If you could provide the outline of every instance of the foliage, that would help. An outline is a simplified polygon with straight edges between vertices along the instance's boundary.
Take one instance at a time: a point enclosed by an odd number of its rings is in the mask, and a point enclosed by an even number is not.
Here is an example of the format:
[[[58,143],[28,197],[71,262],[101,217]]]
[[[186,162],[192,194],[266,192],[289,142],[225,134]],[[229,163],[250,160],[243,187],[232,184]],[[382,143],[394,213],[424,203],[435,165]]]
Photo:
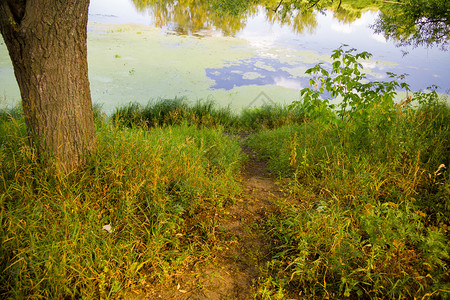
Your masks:
[[[236,116],[232,113],[230,109],[226,107],[222,108],[217,107],[211,100],[203,101],[197,101],[194,105],[189,105],[185,98],[175,98],[173,99],[160,99],[156,101],[149,102],[145,107],[137,103],[133,103],[117,108],[111,117],[114,122],[123,126],[131,127],[136,126],[142,126],[148,128],[157,126],[178,125],[184,122],[194,125],[201,126],[216,126],[220,125],[228,128],[233,126],[236,121]]]
[[[294,101],[292,106],[296,107],[300,106],[304,108],[309,116],[314,119],[318,117],[325,118],[324,121],[333,120],[333,115],[330,110],[335,110],[342,121],[345,118],[355,120],[362,122],[367,122],[367,111],[375,105],[380,105],[389,110],[393,107],[397,89],[398,87],[405,88],[408,92],[409,86],[405,83],[399,83],[396,79],[389,82],[368,81],[366,74],[361,72],[362,64],[357,60],[370,58],[371,54],[367,52],[363,52],[352,55],[357,49],[342,49],[347,45],[344,45],[333,51],[331,57],[333,60],[331,73],[325,69],[321,62],[312,68],[308,69],[305,73],[310,75],[315,74],[314,78],[310,79],[310,85],[316,89],[307,88],[301,89],[302,102],[298,101]],[[392,78],[403,78],[403,76],[398,77],[392,73],[387,74]],[[331,104],[337,100],[339,104]],[[322,99],[322,95],[329,96]]]
[[[287,106],[275,105],[264,105],[260,107],[243,109],[239,115],[235,114],[227,107],[218,108],[212,101],[198,101],[193,104],[189,104],[185,98],[176,98],[172,99],[161,99],[150,102],[144,106],[137,103],[133,103],[117,108],[111,117],[115,124],[131,128],[136,127],[152,128],[153,127],[178,125],[183,123],[203,127],[220,126],[229,131],[239,132],[246,131],[254,131],[277,128],[284,125],[300,123],[304,121],[306,117],[303,108],[292,109]]]
[[[369,57],[368,53],[352,55],[353,49],[345,51],[341,47],[334,52],[333,70],[331,74],[320,65],[308,70],[320,75],[311,81],[312,86],[318,85],[317,90],[307,89],[302,90],[304,101],[295,103],[294,108],[303,107],[311,122],[286,126],[270,131],[264,131],[249,137],[249,144],[268,161],[269,169],[286,181],[283,188],[290,195],[291,201],[278,201],[279,209],[266,221],[266,230],[275,241],[273,254],[259,283],[260,296],[279,298],[294,296],[300,294],[311,297],[419,298],[429,296],[444,297],[449,291],[449,242],[450,208],[449,204],[450,184],[448,168],[450,161],[450,108],[444,98],[442,102],[434,88],[424,92],[417,92],[402,102],[394,104],[393,99],[396,86],[408,87],[395,81],[367,83],[365,76],[360,72],[357,58]],[[341,95],[342,103],[333,107],[330,97]],[[329,91],[329,98],[322,100],[319,93]]]
[[[21,107],[18,106],[13,108],[8,109],[4,109],[0,110],[0,122],[5,122],[12,119],[20,119],[23,115],[23,111]]]
[[[306,118],[305,113],[301,108],[295,109],[291,109],[287,106],[283,106],[274,104],[265,104],[260,107],[243,109],[238,118],[239,129],[242,130],[255,131],[267,129],[272,129],[280,127],[284,125],[294,124],[303,122]]]
[[[41,165],[28,145],[24,119],[12,117],[0,121],[0,243],[0,298],[54,299],[75,298],[116,298],[124,295],[127,289],[136,285],[145,285],[160,280],[194,260],[208,257],[211,249],[218,246],[214,234],[214,215],[228,204],[240,190],[236,180],[243,157],[238,145],[217,128],[203,129],[181,125],[176,127],[156,128],[151,131],[115,127],[108,120],[97,119],[99,151],[87,170],[65,176],[55,174]]]
[[[429,294],[445,296],[450,276],[448,265],[450,212],[448,197],[450,189],[449,172],[450,108],[445,104],[436,102],[435,106],[427,105],[417,108],[408,108],[398,105],[391,123],[385,127],[372,126],[369,138],[365,133],[351,134],[338,127],[324,127],[316,122],[287,126],[271,131],[263,131],[249,138],[250,145],[269,161],[269,169],[282,178],[287,178],[283,189],[292,196],[290,201],[278,201],[279,209],[266,221],[266,230],[275,241],[272,259],[266,266],[266,273],[261,280],[261,291],[274,295],[281,293],[286,296],[299,294],[320,297],[367,296],[374,298],[418,298]],[[361,140],[369,147],[360,148]],[[345,138],[346,143],[338,143]]]
[[[373,27],[376,33],[383,33],[385,37],[393,39],[403,46],[408,45],[418,46],[422,45],[429,46],[440,46],[445,49],[447,46],[450,36],[450,10],[448,1],[434,0],[402,0],[400,1],[390,1],[383,4],[379,18]]]

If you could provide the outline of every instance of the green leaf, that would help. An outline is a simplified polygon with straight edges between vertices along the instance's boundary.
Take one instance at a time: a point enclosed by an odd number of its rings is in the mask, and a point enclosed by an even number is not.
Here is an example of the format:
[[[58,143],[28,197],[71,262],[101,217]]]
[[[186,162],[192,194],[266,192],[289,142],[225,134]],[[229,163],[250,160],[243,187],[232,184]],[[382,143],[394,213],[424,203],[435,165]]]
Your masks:
[[[339,61],[335,61],[333,64],[333,69],[338,69],[341,64],[341,62]]]

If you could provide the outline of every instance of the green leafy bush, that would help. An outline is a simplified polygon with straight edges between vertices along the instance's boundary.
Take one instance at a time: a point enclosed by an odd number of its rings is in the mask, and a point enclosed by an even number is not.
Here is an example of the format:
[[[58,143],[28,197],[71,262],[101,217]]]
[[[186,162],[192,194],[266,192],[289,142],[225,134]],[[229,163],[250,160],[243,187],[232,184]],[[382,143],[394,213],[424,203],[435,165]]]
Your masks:
[[[344,121],[344,118],[357,120],[363,122],[367,122],[368,112],[375,105],[380,106],[388,110],[393,107],[396,94],[399,87],[403,88],[409,91],[409,86],[405,83],[399,83],[397,79],[403,79],[404,75],[398,76],[392,73],[387,73],[390,77],[395,79],[389,82],[379,81],[368,81],[366,74],[362,72],[363,65],[358,60],[371,58],[371,54],[367,52],[358,53],[354,55],[355,49],[343,49],[348,45],[344,45],[333,51],[331,57],[333,60],[331,72],[324,68],[321,62],[304,73],[316,76],[309,81],[312,88],[305,88],[301,90],[302,101],[294,101],[292,107],[300,106],[304,107],[308,115],[314,119],[320,118],[324,121],[332,120],[332,111],[335,111],[340,119]],[[323,98],[322,95],[328,95]]]
[[[275,239],[272,259],[266,266],[266,276],[260,280],[260,293],[266,297],[295,297],[299,294],[309,297],[367,297],[376,299],[420,298],[430,296],[445,298],[449,292],[449,230],[450,220],[449,199],[450,109],[445,99],[441,101],[434,88],[424,92],[417,92],[400,103],[393,103],[397,87],[409,89],[406,84],[391,82],[368,82],[357,59],[370,57],[369,53],[353,54],[354,49],[345,50],[341,47],[333,53],[333,69],[330,73],[320,64],[306,72],[320,75],[310,81],[313,88],[302,89],[303,100],[293,104],[295,108],[302,107],[311,120],[307,123],[286,126],[270,131],[263,131],[248,138],[249,145],[268,160],[270,170],[284,179],[284,190],[290,193],[291,200],[278,202],[279,210],[266,222],[267,232]],[[327,92],[329,96],[322,99],[321,94]],[[331,104],[338,99],[343,102]]]

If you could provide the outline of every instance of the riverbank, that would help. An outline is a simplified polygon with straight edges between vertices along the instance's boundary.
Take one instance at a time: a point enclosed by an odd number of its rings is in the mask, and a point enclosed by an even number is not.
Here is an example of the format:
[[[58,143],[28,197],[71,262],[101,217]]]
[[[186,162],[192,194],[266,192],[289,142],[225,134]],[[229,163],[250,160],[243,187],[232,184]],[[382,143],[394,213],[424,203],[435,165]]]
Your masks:
[[[0,205],[1,209],[0,294],[6,298],[86,298],[151,297],[161,292],[181,299],[231,296],[268,299],[361,296],[377,298],[447,297],[449,289],[449,241],[450,209],[449,205],[450,107],[439,101],[424,102],[417,107],[404,103],[389,110],[389,122],[379,122],[379,110],[372,111],[372,123],[364,125],[347,120],[346,126],[326,125],[306,115],[299,106],[294,111],[282,106],[250,109],[239,115],[208,102],[188,105],[180,99],[169,99],[144,106],[134,105],[118,108],[110,118],[97,109],[95,115],[99,144],[98,154],[86,170],[66,177],[57,177],[39,163],[28,145],[24,121],[19,108],[0,113],[1,165]]]

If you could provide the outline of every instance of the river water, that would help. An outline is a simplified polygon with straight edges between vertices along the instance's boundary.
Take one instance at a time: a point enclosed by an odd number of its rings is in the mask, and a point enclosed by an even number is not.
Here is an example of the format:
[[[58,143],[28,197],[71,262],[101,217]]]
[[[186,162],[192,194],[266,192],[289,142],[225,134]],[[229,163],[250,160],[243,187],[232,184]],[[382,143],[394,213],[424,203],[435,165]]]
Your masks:
[[[88,37],[88,51],[89,73],[93,102],[102,104],[105,111],[110,113],[115,107],[131,102],[146,103],[150,100],[160,98],[186,97],[191,101],[202,99],[212,99],[220,105],[228,105],[237,110],[266,103],[288,103],[299,98],[299,90],[308,86],[308,77],[303,74],[305,70],[319,62],[329,63],[331,52],[344,43],[361,51],[368,51],[374,55],[371,60],[364,62],[365,71],[372,80],[388,80],[386,73],[409,74],[406,80],[416,92],[433,84],[440,87],[439,92],[448,94],[450,86],[450,54],[435,48],[397,48],[392,41],[386,41],[383,36],[374,34],[369,27],[377,19],[377,12],[367,11],[353,23],[343,23],[334,18],[331,13],[317,14],[315,28],[298,34],[289,26],[268,22],[263,9],[248,17],[242,30],[228,36],[218,29],[205,27],[198,31],[180,35],[176,30],[178,24],[170,23],[161,27],[155,27],[155,17],[150,10],[138,11],[130,0],[91,0],[89,14]],[[11,105],[18,103],[20,96],[6,48],[0,39],[0,103]]]

